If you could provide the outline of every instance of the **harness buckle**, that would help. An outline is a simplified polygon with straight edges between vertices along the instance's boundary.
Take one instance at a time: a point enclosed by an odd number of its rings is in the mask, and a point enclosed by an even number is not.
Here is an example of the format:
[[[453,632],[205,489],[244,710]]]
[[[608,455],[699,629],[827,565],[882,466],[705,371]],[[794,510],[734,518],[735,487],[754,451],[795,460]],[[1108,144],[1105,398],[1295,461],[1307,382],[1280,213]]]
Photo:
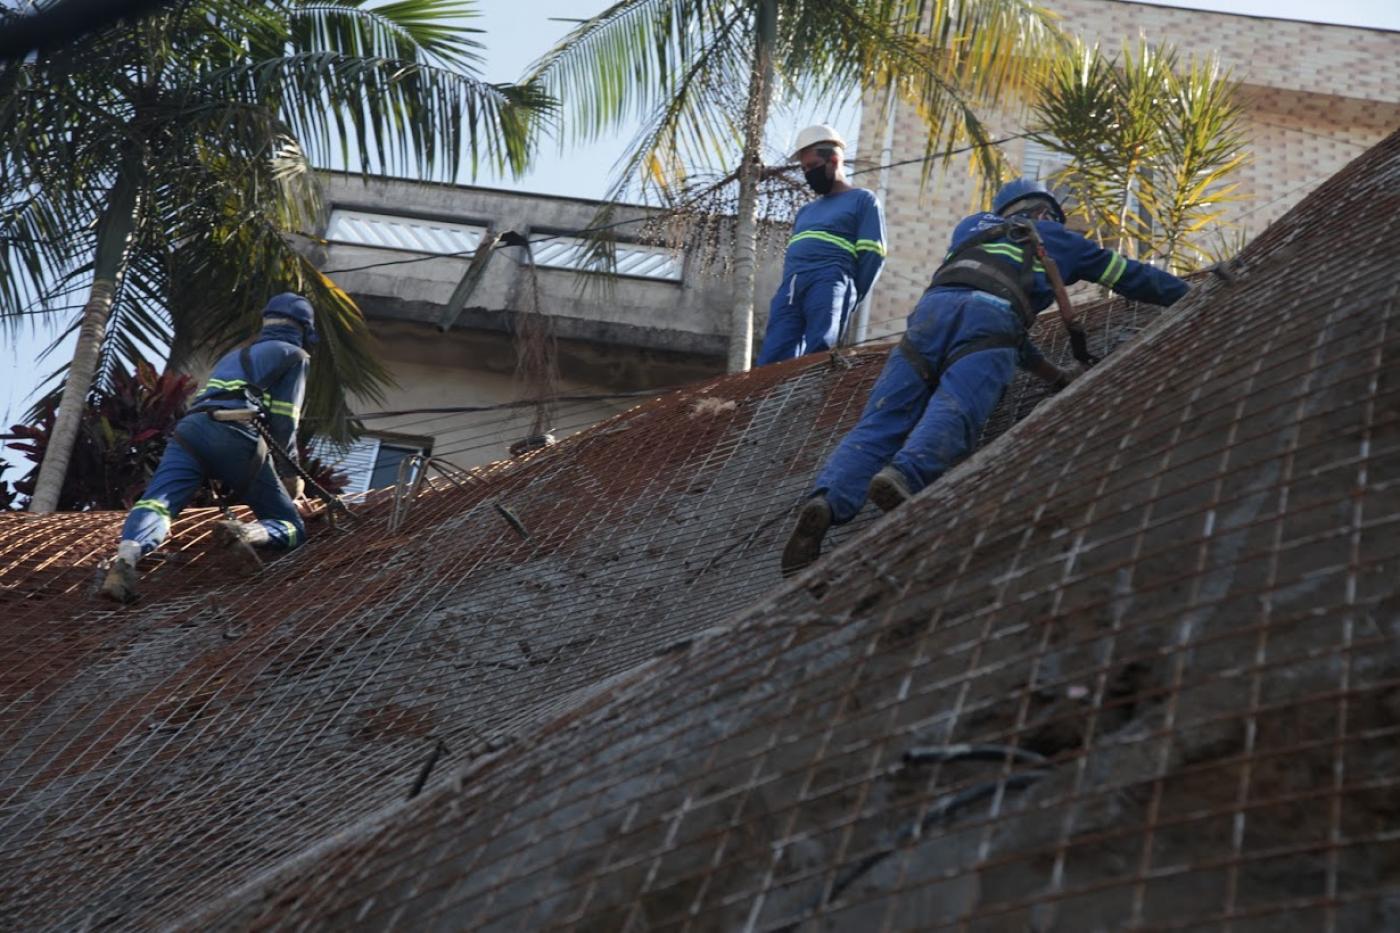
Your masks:
[[[1021,217],[1007,221],[1007,238],[1011,243],[1023,244],[1029,242],[1039,245],[1039,239],[1033,223]]]
[[[217,422],[231,422],[242,423],[251,422],[257,419],[259,412],[252,409],[210,409],[206,411],[211,419]]]

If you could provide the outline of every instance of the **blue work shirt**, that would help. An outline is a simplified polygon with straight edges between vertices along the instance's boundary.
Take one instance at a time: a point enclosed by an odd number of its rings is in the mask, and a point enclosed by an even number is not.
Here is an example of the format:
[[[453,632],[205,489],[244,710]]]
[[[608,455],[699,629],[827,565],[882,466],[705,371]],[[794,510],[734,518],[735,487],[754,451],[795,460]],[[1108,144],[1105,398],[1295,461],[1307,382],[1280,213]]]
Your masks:
[[[1129,298],[1164,306],[1174,303],[1188,291],[1188,284],[1175,276],[1147,264],[1126,258],[1112,250],[1104,248],[1053,220],[1040,220],[1035,222],[1037,232],[1048,254],[1055,262],[1066,286],[1081,281],[1093,281]],[[1005,218],[991,212],[982,212],[965,218],[956,226],[950,247],[949,255],[970,237],[985,229],[1005,222]],[[1034,283],[1029,296],[1034,311],[1039,312],[1053,304],[1055,296],[1043,266],[1037,261],[1034,266]],[[1021,245],[1003,239],[990,242],[984,248],[1007,263],[1014,270],[1019,270],[1023,257]]]
[[[869,189],[853,188],[840,193],[824,195],[805,205],[798,211],[786,251],[783,275],[785,283],[792,275],[814,272],[835,272],[850,277],[855,283],[857,303],[865,297],[881,270],[886,253],[883,212],[877,197]]]
[[[298,327],[276,325],[265,327],[249,348],[252,373],[245,373],[241,361],[241,349],[228,352],[215,364],[209,380],[190,407],[208,410],[212,408],[230,409],[250,407],[240,394],[244,386],[265,380],[290,361],[282,376],[273,385],[267,386],[264,402],[268,415],[269,434],[296,460],[296,431],[304,399],[309,357],[301,347],[302,335]],[[235,422],[223,422],[230,427],[256,437],[251,428]],[[237,397],[227,398],[210,397],[226,391],[239,393]]]

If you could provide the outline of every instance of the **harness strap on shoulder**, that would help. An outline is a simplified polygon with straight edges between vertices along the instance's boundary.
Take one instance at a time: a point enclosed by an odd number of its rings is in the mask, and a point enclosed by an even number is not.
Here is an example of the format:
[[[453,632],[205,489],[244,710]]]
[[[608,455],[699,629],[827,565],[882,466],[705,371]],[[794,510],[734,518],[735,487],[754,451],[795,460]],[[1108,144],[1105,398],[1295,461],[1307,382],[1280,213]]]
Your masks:
[[[983,247],[995,240],[1008,239],[1015,242],[1019,236],[1023,241],[1027,236],[1021,222],[1008,221],[986,228],[970,237],[953,250],[934,274],[929,287],[959,285],[987,292],[1010,302],[1028,328],[1036,316],[1030,298],[1034,285],[1035,250],[1023,248],[1019,267],[1014,274],[999,260],[987,254]],[[1033,226],[1029,236],[1034,237]]]

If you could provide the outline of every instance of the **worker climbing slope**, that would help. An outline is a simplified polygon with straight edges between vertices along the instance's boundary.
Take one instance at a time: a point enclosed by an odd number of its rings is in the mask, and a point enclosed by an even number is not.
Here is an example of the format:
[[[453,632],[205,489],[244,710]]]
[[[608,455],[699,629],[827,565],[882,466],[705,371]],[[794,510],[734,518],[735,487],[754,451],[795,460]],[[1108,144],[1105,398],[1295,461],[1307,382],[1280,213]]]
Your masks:
[[[1062,286],[1081,280],[1094,281],[1132,299],[1168,306],[1184,295],[1189,287],[1175,276],[1121,256],[1065,228],[1061,204],[1043,185],[1022,178],[1006,184],[997,194],[992,211],[971,215],[956,225],[949,253],[907,321],[906,335],[890,354],[859,421],[826,460],[781,557],[784,573],[794,572],[817,559],[828,527],[852,520],[868,497],[887,512],[930,484],[970,453],[984,424],[1019,365],[1059,389],[1074,378],[1046,360],[1027,334],[1036,314],[1061,297],[1061,312],[1069,326],[1073,319]],[[1076,358],[1086,366],[1095,362],[1082,329],[1070,325],[1070,338]]]
[[[756,365],[760,366],[833,348],[841,337],[853,308],[866,296],[879,274],[886,254],[884,223],[880,202],[871,191],[848,184],[843,169],[845,143],[830,126],[816,125],[799,132],[794,158],[800,161],[807,183],[820,197],[799,209],[786,250],[782,282],[771,301],[768,322]]]
[[[252,509],[258,520],[250,524],[228,519],[215,524],[215,537],[240,565],[251,570],[261,564],[254,547],[290,550],[304,542],[304,526],[294,501],[301,493],[301,480],[293,474],[280,479],[262,434],[253,427],[253,418],[262,418],[269,437],[286,451],[289,463],[296,462],[296,429],[305,391],[310,347],[317,342],[312,305],[300,295],[285,292],[272,298],[264,310],[262,331],[250,346],[228,353],[216,363],[208,383],[178,424],[144,495],[128,514],[117,551],[101,586],[103,596],[125,603],[136,599],[137,561],[163,542],[173,521],[207,480],[215,480]]]

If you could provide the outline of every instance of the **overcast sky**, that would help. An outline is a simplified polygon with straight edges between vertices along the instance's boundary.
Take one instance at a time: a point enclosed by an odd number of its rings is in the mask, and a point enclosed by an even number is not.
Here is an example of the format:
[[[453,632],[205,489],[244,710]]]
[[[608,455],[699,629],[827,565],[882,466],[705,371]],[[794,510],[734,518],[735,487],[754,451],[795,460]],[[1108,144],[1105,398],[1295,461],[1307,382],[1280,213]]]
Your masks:
[[[605,7],[605,0],[480,0],[481,16],[472,24],[485,30],[486,58],[484,76],[491,81],[511,81],[573,25],[555,18],[577,18]],[[484,174],[476,180],[480,184],[579,197],[599,197],[606,192],[611,173],[632,134],[620,131],[597,143],[559,153],[556,145],[546,145],[536,167],[521,180]],[[1325,4],[1312,0],[1144,0],[1167,6],[1400,30],[1400,0],[1337,0]],[[40,379],[57,367],[54,358],[40,363],[36,359],[65,321],[25,326],[18,339],[8,338],[0,355],[0,429],[16,421],[30,402]],[[853,106],[836,113],[782,113],[774,136],[790,136],[806,123],[830,120],[858,146],[855,130],[858,116]],[[0,459],[18,460],[17,455],[0,451]],[[71,345],[57,351],[71,354]]]

